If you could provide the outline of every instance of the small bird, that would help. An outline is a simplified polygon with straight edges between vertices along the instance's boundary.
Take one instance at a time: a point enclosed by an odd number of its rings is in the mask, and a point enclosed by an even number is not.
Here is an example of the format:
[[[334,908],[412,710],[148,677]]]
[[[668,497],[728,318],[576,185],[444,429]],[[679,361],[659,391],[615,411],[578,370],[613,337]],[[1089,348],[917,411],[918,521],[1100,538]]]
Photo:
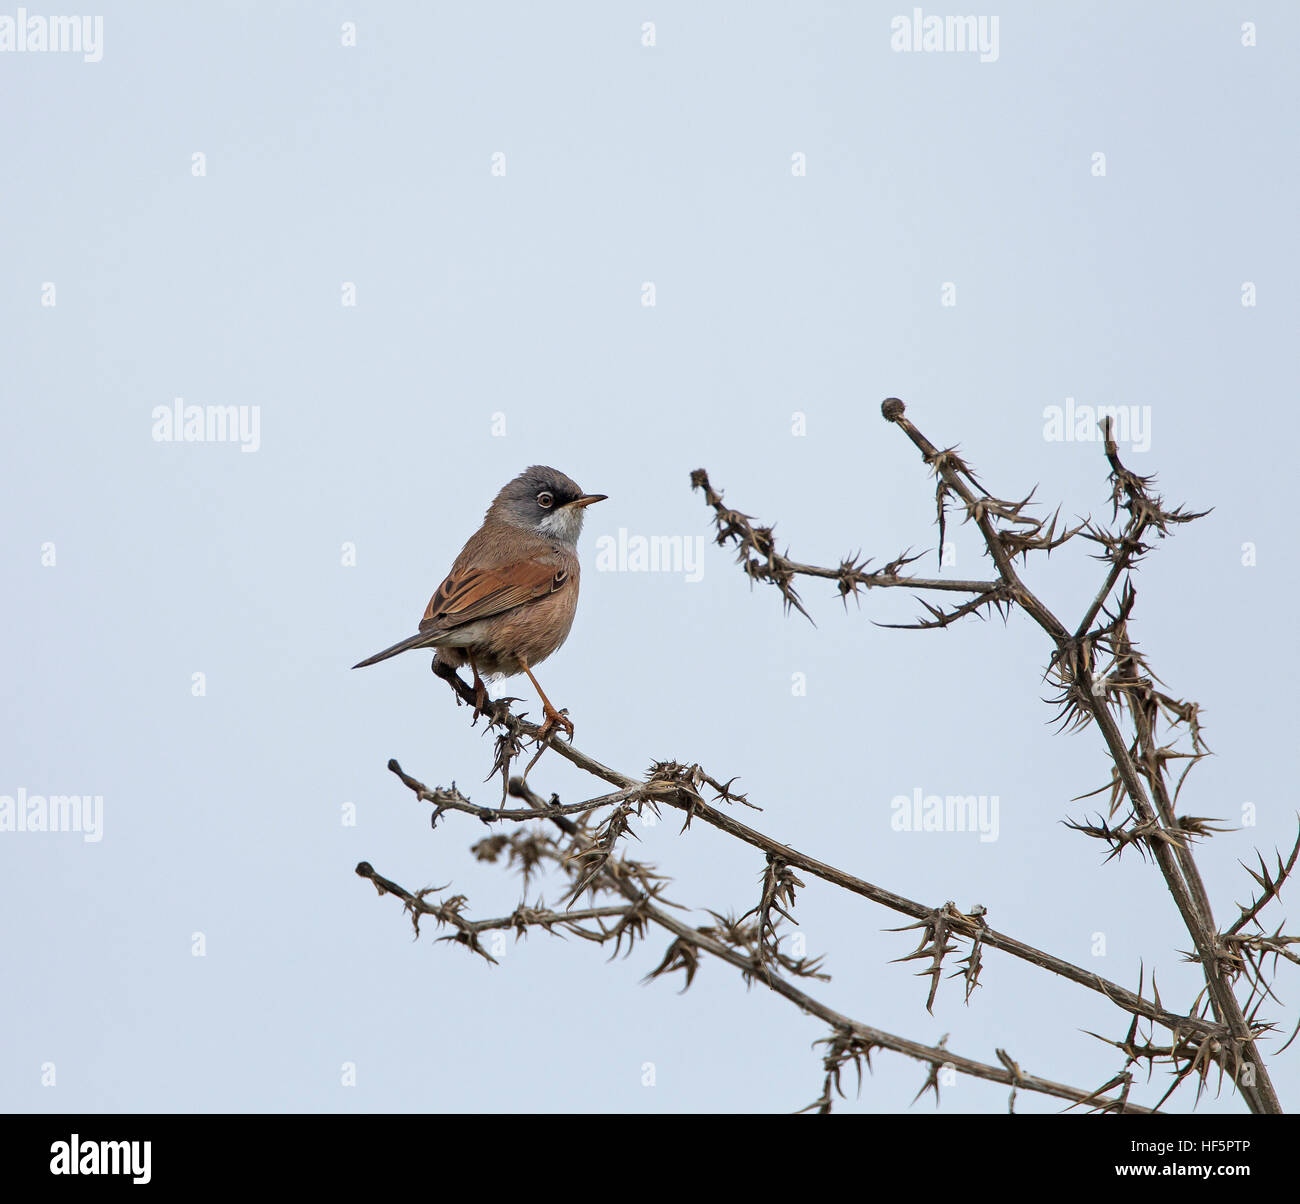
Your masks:
[[[571,478],[549,466],[531,466],[501,489],[487,511],[482,526],[467,541],[448,574],[430,600],[416,634],[356,664],[353,669],[368,666],[410,649],[436,648],[435,661],[456,669],[468,663],[474,675],[475,708],[482,709],[488,700],[482,677],[509,677],[525,672],[541,697],[545,718],[543,733],[561,727],[572,738],[573,725],[549,700],[531,670],[562,646],[572,626],[578,600],[580,568],[576,547],[586,508],[608,496],[585,493]]]

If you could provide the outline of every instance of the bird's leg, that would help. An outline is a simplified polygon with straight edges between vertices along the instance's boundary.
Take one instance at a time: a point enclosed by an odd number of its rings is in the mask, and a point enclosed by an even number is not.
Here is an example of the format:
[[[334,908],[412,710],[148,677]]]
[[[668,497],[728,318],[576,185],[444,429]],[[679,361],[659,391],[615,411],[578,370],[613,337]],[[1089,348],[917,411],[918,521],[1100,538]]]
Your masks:
[[[473,673],[473,681],[475,721],[480,714],[485,713],[489,699],[487,691],[477,669],[473,654],[467,651],[466,655]]]
[[[564,731],[571,741],[574,733],[574,726],[562,711],[556,710],[550,702],[528,665],[521,660],[524,671],[532,682],[543,704],[545,718],[541,728],[539,739],[545,739],[553,729],[558,728]]]

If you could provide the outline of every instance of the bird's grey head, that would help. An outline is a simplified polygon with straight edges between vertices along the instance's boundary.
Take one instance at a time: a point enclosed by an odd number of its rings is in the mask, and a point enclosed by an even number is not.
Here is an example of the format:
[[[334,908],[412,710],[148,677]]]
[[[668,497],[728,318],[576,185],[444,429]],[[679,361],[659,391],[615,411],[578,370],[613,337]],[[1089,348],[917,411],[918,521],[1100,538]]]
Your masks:
[[[592,503],[605,499],[606,495],[586,494],[573,480],[558,470],[545,466],[532,466],[505,486],[496,497],[488,513],[513,525],[570,545],[575,543],[581,531],[585,508]]]

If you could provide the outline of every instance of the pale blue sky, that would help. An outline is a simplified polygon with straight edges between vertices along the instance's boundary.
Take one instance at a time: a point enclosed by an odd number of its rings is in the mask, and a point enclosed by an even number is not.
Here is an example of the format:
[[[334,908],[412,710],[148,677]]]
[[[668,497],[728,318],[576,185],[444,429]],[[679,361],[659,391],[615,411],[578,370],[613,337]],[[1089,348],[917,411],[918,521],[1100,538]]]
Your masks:
[[[6,567],[0,794],[102,794],[104,837],[0,832],[6,990],[0,998],[0,1108],[24,1110],[793,1110],[819,1094],[822,1025],[714,964],[680,997],[675,979],[640,985],[670,941],[658,935],[613,965],[588,943],[530,936],[494,969],[424,935],[351,871],[360,859],[409,888],[454,883],[478,916],[510,911],[520,883],[468,854],[482,825],[454,815],[436,832],[385,763],[491,803],[490,747],[416,653],[355,674],[347,666],[405,635],[498,487],[529,463],[551,463],[611,499],[589,513],[578,623],[540,680],[575,719],[579,746],[630,773],[670,757],[740,780],[768,833],[913,899],[985,904],[993,926],[1130,986],[1154,966],[1166,1005],[1187,1007],[1197,978],[1177,955],[1191,944],[1154,869],[1132,857],[1102,867],[1103,850],[1060,824],[1107,774],[1098,734],[1055,735],[1041,677],[1049,648],[1024,618],[919,635],[872,626],[916,613],[907,596],[875,594],[844,612],[829,585],[802,587],[816,630],[707,545],[702,578],[594,569],[601,535],[708,535],[708,515],[687,474],[703,465],[733,505],[777,525],[797,557],[819,563],[934,546],[933,487],[913,447],[878,415],[891,393],[936,445],[959,444],[992,491],[1108,515],[1101,449],[1043,438],[1045,406],[1149,406],[1151,450],[1130,457],[1169,497],[1215,513],[1161,545],[1140,573],[1134,633],[1173,694],[1200,700],[1214,757],[1190,778],[1184,809],[1234,822],[1254,802],[1259,826],[1214,839],[1200,857],[1222,923],[1251,886],[1236,862],[1295,836],[1295,561],[1290,498],[1295,446],[1297,9],[1289,4],[998,4],[1000,57],[890,51],[891,4],[103,4],[103,57],[0,52],[0,323],[0,559]],[[991,951],[972,1006],[946,981],[930,1018],[898,916],[809,881],[796,910],[811,953],[827,954],[823,999],[867,1023],[990,1062],[1003,1046],[1030,1072],[1092,1088],[1120,1069],[1121,1057],[1080,1030],[1123,1036],[1126,1019],[1097,996]],[[683,837],[672,822],[644,831],[635,853],[678,880],[672,898],[737,914],[756,902],[763,858],[698,825]],[[999,796],[1000,838],[891,832],[889,800],[915,791]],[[260,449],[154,441],[152,413],[174,400],[260,408]],[[1083,613],[1101,572],[1079,544],[1030,569],[1030,581],[1067,619]],[[904,1108],[925,1077],[917,1064],[882,1053],[855,1109]],[[963,1079],[944,1092],[943,1109],[1001,1110],[1006,1089]],[[571,800],[600,789],[548,756],[532,781]],[[1295,1047],[1273,1065],[1284,1103],[1300,1103]],[[969,528],[956,528],[956,573],[984,571]]]

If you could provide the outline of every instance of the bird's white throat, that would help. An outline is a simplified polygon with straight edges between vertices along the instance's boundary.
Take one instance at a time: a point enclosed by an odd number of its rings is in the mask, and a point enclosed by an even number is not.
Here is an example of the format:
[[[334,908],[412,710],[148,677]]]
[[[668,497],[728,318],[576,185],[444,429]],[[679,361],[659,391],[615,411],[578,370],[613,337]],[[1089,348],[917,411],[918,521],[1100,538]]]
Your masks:
[[[537,525],[537,529],[540,534],[569,543],[576,543],[582,528],[584,513],[582,508],[567,506],[558,509],[542,518]]]

